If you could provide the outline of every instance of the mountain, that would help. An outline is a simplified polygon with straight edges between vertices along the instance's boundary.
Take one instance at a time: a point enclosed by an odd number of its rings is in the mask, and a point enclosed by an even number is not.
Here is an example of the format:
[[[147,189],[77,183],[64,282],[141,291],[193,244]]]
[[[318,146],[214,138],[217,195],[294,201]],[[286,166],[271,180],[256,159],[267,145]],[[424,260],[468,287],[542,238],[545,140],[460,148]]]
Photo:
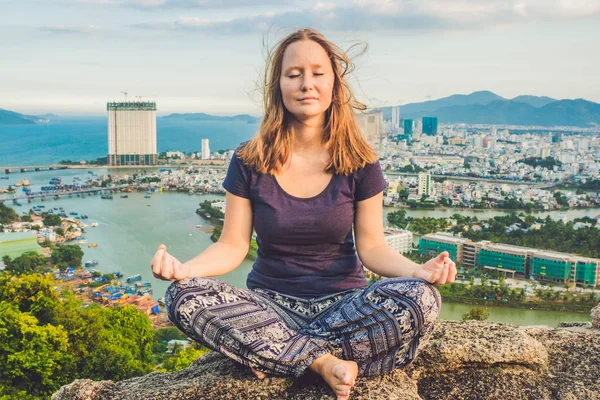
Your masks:
[[[574,100],[560,100],[551,102],[541,107],[536,107],[530,104],[512,100],[497,100],[485,105],[479,104],[460,106],[443,107],[427,114],[431,116],[437,116],[440,122],[445,123],[499,124],[519,125],[554,126],[571,126],[588,127],[592,125],[600,125],[600,104],[581,99]],[[422,117],[424,113],[403,114],[401,109],[401,114],[405,118],[412,118],[416,119]]]
[[[476,104],[480,104],[484,105],[496,100],[507,100],[502,97],[490,91],[480,91],[465,95],[459,94],[435,100],[417,103],[408,104],[401,106],[401,113],[408,113],[408,114],[421,112],[425,113],[434,111],[444,107],[459,106],[464,106]]]
[[[34,124],[40,120],[40,117],[30,116],[21,114],[8,110],[0,109],[0,124]]]
[[[512,99],[507,99],[488,91],[480,91],[465,95],[454,95],[440,99],[417,103],[412,103],[400,106],[400,113],[402,118],[418,119],[424,116],[437,116],[441,123],[503,124],[516,125],[558,126],[570,126],[589,127],[595,125],[600,125],[600,104],[581,99],[571,100],[558,100],[545,96],[520,95]],[[384,112],[384,119],[391,119],[391,107],[377,109]]]
[[[510,100],[514,101],[528,104],[538,108],[545,106],[545,105],[558,100],[545,96],[537,96],[525,95],[521,95]]]
[[[237,121],[251,123],[255,123],[261,120],[259,118],[244,114],[232,116],[216,116],[203,113],[191,113],[179,114],[175,113],[161,118],[168,119],[177,119],[191,121],[226,121],[230,122],[233,121]]]

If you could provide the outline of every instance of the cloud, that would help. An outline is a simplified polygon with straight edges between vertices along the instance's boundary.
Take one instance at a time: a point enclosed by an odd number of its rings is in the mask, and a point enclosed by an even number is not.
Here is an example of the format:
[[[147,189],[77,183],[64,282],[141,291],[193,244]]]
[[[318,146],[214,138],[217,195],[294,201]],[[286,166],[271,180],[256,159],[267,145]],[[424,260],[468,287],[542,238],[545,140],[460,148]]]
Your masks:
[[[41,30],[55,33],[72,34],[89,34],[96,30],[96,28],[94,25],[78,26],[54,25],[52,26],[45,26],[40,28]]]
[[[385,31],[392,32],[456,30],[476,30],[538,21],[567,20],[589,17],[600,17],[600,0],[353,0],[353,3],[314,2],[301,9],[293,9],[288,11],[266,13],[243,17],[214,19],[191,17],[182,17],[173,21],[155,21],[133,25],[137,28],[156,30],[171,30],[194,31],[217,34],[245,34],[264,30],[274,27],[296,27],[309,26],[319,29],[331,31]],[[146,0],[176,3],[186,0]]]
[[[149,9],[164,8],[173,8],[192,9],[196,8],[205,9],[219,9],[257,6],[268,5],[285,5],[290,3],[290,0],[70,0],[76,3],[85,4],[108,5],[115,5],[133,8]]]

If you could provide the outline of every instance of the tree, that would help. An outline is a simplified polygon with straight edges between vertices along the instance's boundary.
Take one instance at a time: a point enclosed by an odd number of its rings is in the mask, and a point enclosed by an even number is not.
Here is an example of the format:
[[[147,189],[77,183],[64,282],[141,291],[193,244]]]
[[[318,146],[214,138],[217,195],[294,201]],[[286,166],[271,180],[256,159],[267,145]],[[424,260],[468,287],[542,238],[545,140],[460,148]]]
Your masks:
[[[487,309],[481,307],[477,307],[472,309],[471,309],[469,313],[463,315],[462,317],[462,321],[473,320],[481,321],[486,320],[488,319],[489,315]]]
[[[2,203],[0,203],[0,224],[9,224],[11,223],[19,220],[19,217],[18,213],[11,208]]]
[[[42,266],[46,264],[46,260],[44,256],[33,251],[29,251],[24,253],[20,256],[14,259],[10,264],[10,266],[7,265],[7,271],[18,274],[29,274],[35,272],[37,268]]]
[[[77,267],[81,266],[84,253],[78,245],[63,245],[55,248],[52,252],[51,260],[53,264],[58,264],[62,262],[66,263],[72,267]]]
[[[184,350],[180,350],[166,360],[159,369],[161,371],[168,372],[172,372],[180,370],[189,367],[191,363],[201,356],[209,352],[209,349],[205,348],[198,350],[193,348],[189,348]]]
[[[44,218],[44,222],[43,220],[45,226],[60,226],[62,222],[60,216],[59,216],[55,214],[49,214]]]
[[[69,379],[66,375],[67,367],[73,360],[72,355],[67,352],[69,346],[67,334],[62,326],[44,325],[39,325],[35,316],[20,312],[16,305],[1,301],[0,306],[0,361],[3,366],[0,370],[0,386],[4,388],[10,387],[9,391],[4,389],[2,394],[25,392],[31,395],[47,398]]]

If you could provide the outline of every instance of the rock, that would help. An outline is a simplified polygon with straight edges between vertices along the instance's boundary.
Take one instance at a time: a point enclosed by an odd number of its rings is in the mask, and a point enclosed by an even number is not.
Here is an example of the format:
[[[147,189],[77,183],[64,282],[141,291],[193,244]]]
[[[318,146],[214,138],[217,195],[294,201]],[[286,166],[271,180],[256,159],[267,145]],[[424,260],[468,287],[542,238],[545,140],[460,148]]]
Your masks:
[[[597,329],[600,329],[600,302],[598,305],[591,310],[591,312],[592,326]]]
[[[600,400],[600,331],[581,328],[556,329],[547,327],[519,327],[514,325],[471,321],[463,322],[443,321],[437,324],[431,339],[414,363],[404,371],[395,371],[387,375],[358,379],[350,398],[354,400],[374,399],[413,400],[481,400],[520,399],[543,400]],[[52,400],[173,399],[185,400],[192,399],[214,400],[241,399],[295,399],[299,400],[334,399],[331,389],[316,375],[309,373],[296,380],[282,377],[269,377],[262,381],[255,378],[248,369],[216,353],[211,353],[198,359],[188,368],[172,373],[155,373],[118,382],[106,381],[77,380],[63,387],[52,396]]]
[[[466,368],[476,368],[480,369],[498,366],[517,365],[536,370],[545,367],[548,356],[545,348],[536,340],[521,331],[517,325],[513,325],[475,321],[467,323],[455,321],[445,321],[437,324],[429,343],[423,350],[420,355],[408,369],[409,375],[415,379],[420,379],[422,375],[434,375],[448,371]]]
[[[591,322],[561,322],[558,324],[558,328],[581,328],[590,329],[593,327]]]

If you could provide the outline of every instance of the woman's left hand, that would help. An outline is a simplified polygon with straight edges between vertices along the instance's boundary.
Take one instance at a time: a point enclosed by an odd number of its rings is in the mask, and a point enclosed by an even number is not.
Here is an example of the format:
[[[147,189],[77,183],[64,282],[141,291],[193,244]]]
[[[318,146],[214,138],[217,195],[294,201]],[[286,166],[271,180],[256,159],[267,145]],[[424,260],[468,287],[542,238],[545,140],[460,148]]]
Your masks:
[[[431,259],[417,268],[414,274],[416,278],[420,278],[425,280],[432,284],[441,285],[454,282],[456,277],[457,271],[455,263],[449,258],[449,253],[445,250],[436,257]]]

